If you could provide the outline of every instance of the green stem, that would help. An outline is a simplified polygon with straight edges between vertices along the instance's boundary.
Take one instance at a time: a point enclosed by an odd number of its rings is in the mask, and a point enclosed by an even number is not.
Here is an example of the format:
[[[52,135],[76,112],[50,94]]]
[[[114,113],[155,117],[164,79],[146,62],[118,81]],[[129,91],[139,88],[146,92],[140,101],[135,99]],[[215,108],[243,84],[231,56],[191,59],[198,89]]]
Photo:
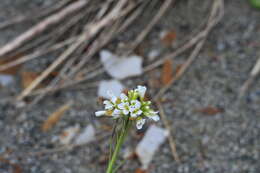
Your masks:
[[[107,167],[106,173],[113,173],[113,171],[114,165],[117,159],[118,154],[121,148],[123,143],[129,127],[131,123],[130,123],[128,119],[126,120],[125,120],[124,124],[121,130],[120,131],[120,135],[115,147],[115,149],[112,156],[111,160],[109,162],[108,169]]]

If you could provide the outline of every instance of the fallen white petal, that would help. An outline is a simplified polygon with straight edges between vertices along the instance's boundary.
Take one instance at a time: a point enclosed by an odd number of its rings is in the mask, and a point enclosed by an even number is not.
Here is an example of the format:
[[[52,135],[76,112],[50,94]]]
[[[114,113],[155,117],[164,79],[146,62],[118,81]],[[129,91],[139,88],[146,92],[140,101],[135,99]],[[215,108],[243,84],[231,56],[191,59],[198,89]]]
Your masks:
[[[89,143],[95,140],[95,130],[93,126],[92,125],[88,125],[83,131],[84,132],[80,133],[78,137],[76,138],[75,143],[77,145],[81,145]]]
[[[59,140],[61,144],[66,145],[70,144],[72,140],[77,134],[79,130],[79,125],[75,125],[77,126],[70,127],[65,129],[59,137]]]
[[[95,114],[97,117],[102,116],[106,114],[106,111],[98,111],[96,112],[95,113]]]
[[[99,83],[98,92],[98,96],[103,97],[109,99],[110,99],[110,97],[107,92],[108,91],[114,92],[112,93],[117,97],[119,97],[124,88],[124,86],[117,80],[104,80]]]
[[[166,138],[169,134],[170,133],[166,130],[162,128],[153,125],[149,127],[149,128],[145,134],[145,135],[139,144],[137,145],[136,150],[136,154],[137,154],[139,159],[142,164],[142,168],[145,169],[147,169],[149,165],[152,160],[155,153],[159,148],[161,144],[163,144]]]
[[[13,83],[14,81],[14,77],[10,75],[2,75],[1,73],[0,78],[0,85],[4,86],[5,87]]]
[[[107,73],[114,78],[119,79],[123,79],[127,77],[133,76],[137,76],[142,74],[143,73],[142,64],[142,58],[139,56],[134,56],[136,55],[125,57],[119,57],[116,55],[115,55],[109,51],[105,50],[101,50],[100,53],[101,61]]]

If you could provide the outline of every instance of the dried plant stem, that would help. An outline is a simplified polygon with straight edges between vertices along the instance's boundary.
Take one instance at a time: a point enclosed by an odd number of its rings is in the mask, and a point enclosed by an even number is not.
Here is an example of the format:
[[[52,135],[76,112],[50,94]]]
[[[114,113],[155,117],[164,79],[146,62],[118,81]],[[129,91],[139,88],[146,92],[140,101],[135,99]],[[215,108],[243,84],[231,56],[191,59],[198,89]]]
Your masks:
[[[163,108],[160,102],[158,100],[156,103],[160,113],[160,115],[164,125],[169,132],[168,138],[169,142],[173,157],[174,158],[176,162],[180,163],[180,159],[177,152],[176,148],[176,144],[172,134],[172,130],[171,125],[168,120],[167,116],[166,116]]]
[[[120,0],[122,1],[119,1],[116,7],[105,17],[102,20],[95,23],[91,25],[87,25],[85,30],[74,44],[72,45],[63,53],[37,78],[17,97],[17,101],[20,101],[25,97],[30,94],[30,92],[38,86],[49,74],[63,62],[82,44],[87,40],[94,36],[101,29],[105,26],[109,24],[110,21],[116,19],[119,15],[121,9],[125,4],[128,1],[124,0]]]
[[[16,60],[10,62],[3,65],[0,65],[0,71],[3,71],[7,69],[21,64],[31,60],[37,58],[41,56],[49,53],[53,51],[55,51],[64,47],[74,42],[77,38],[78,37],[72,37],[62,42],[56,44],[51,47],[46,49],[42,49],[35,51],[35,52],[28,55],[23,56]]]
[[[246,80],[240,89],[239,96],[239,98],[242,98],[245,94],[250,86],[254,81],[256,77],[260,72],[260,58],[259,58],[256,63],[252,70],[251,71],[249,78]]]
[[[37,10],[33,12],[33,16],[32,14],[23,16],[21,15],[15,17],[4,22],[0,23],[0,30],[13,25],[26,21],[30,21],[34,19],[43,18],[41,17],[47,16],[53,12],[57,11],[58,10],[71,1],[72,0],[62,0],[55,4],[52,4],[51,7],[49,6],[42,9],[37,9]]]
[[[38,77],[24,90],[22,92],[17,98],[18,101],[20,101],[25,97],[34,89],[45,79],[48,75],[64,61],[66,60],[73,51],[77,49],[80,44],[85,41],[84,36],[80,37],[78,41],[69,47],[61,56],[57,58],[57,60],[52,63],[42,74]]]
[[[165,0],[163,4],[160,8],[158,12],[154,18],[152,20],[146,27],[138,36],[134,42],[133,45],[133,47],[131,47],[131,50],[135,49],[144,39],[155,25],[165,13],[171,6],[175,1],[176,0]]]
[[[50,16],[22,34],[1,48],[0,49],[0,57],[4,56],[5,55],[18,48],[27,41],[31,40],[32,38],[41,33],[49,27],[49,26],[54,24],[60,21],[70,14],[84,7],[87,3],[87,1],[85,0],[81,0],[73,3],[67,7],[61,10],[61,11]]]

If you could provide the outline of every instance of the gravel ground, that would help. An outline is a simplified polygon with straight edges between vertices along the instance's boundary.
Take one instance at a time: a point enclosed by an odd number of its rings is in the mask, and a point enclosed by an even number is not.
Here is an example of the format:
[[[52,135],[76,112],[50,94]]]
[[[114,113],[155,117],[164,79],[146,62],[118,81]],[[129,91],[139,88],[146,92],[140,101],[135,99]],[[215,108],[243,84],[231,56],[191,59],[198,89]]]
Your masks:
[[[260,79],[256,80],[245,97],[239,102],[237,98],[239,89],[248,76],[259,55],[260,37],[260,11],[253,9],[244,1],[231,0],[226,2],[225,9],[226,13],[222,21],[211,33],[202,51],[195,62],[186,73],[166,94],[166,99],[171,101],[163,105],[173,127],[178,152],[182,161],[179,165],[173,160],[168,143],[164,144],[156,155],[151,165],[150,173],[168,173],[172,172],[185,173],[197,173],[201,172],[214,173],[260,173]],[[19,76],[13,86],[0,88],[0,156],[5,158],[19,165],[24,173],[91,173],[104,172],[105,168],[102,158],[107,151],[108,140],[97,142],[91,145],[74,149],[69,151],[54,152],[47,154],[36,155],[35,152],[58,147],[57,143],[53,142],[55,137],[60,134],[63,129],[78,124],[82,127],[90,123],[94,124],[98,132],[106,120],[98,120],[93,117],[93,112],[101,107],[97,104],[96,88],[88,89],[87,85],[79,90],[67,90],[56,95],[46,97],[41,103],[33,107],[30,111],[22,113],[11,104],[4,103],[5,98],[16,95],[21,90],[19,82]],[[170,10],[149,36],[146,42],[147,46],[144,51],[148,52],[155,48],[161,49],[158,31],[165,29],[175,29],[177,33],[177,41],[198,26],[198,22],[207,11],[208,2],[200,4],[190,0],[180,2],[175,10]],[[0,6],[0,22],[9,18],[40,7],[48,6],[52,1],[2,0]],[[46,117],[61,105],[72,99],[76,103],[53,129],[50,133],[44,133],[39,129]],[[31,23],[23,25],[18,25],[0,32],[0,46],[26,29]],[[195,111],[194,110],[208,106],[220,107],[225,112],[215,115],[204,115]],[[148,84],[150,73],[141,77],[124,81],[124,84],[130,88],[138,84]],[[136,160],[131,160],[118,172],[133,172],[141,164]],[[134,148],[139,139],[134,130],[127,142],[127,146]],[[9,164],[5,164],[0,161],[0,173],[8,173],[13,171]],[[185,61],[187,55],[182,55],[175,60],[174,64],[179,64]],[[151,89],[151,95],[157,89]],[[158,71],[154,70],[153,74],[157,75]],[[135,27],[133,33],[139,30]],[[102,78],[108,78],[105,74]]]

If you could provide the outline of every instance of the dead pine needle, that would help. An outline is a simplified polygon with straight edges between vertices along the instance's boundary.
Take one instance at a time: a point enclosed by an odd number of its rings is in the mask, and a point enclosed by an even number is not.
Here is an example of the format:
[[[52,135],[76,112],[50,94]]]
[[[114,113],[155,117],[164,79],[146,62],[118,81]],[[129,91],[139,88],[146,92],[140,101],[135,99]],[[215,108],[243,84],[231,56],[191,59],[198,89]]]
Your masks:
[[[54,124],[58,124],[57,123],[61,118],[67,110],[69,110],[73,103],[74,102],[70,101],[69,102],[65,104],[59,108],[53,113],[49,116],[47,120],[43,123],[42,128],[41,128],[43,132],[47,132],[48,131],[56,125]]]
[[[242,98],[245,94],[250,86],[251,86],[254,81],[256,77],[260,72],[260,57],[251,71],[249,78],[246,80],[240,89],[239,96],[239,98]]]
[[[174,139],[172,134],[172,130],[171,125],[167,118],[167,116],[166,116],[163,108],[160,102],[158,101],[157,100],[156,104],[159,110],[162,121],[165,127],[169,132],[168,139],[172,153],[173,157],[177,163],[180,163],[180,159],[177,153],[175,140]]]

